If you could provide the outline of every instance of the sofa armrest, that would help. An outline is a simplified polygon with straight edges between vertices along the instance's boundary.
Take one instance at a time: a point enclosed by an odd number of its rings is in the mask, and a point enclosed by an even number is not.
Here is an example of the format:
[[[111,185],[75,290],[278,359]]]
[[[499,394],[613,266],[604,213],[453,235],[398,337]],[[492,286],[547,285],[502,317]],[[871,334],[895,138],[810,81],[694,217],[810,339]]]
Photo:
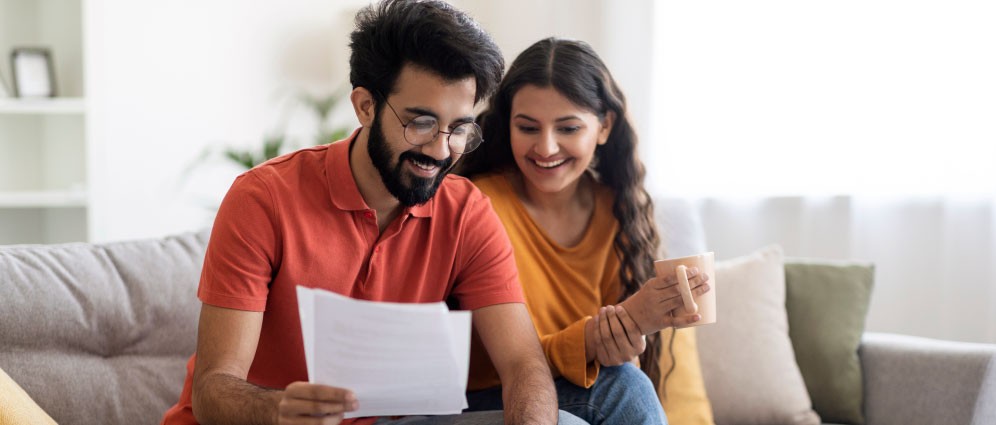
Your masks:
[[[996,423],[996,345],[953,342],[901,335],[878,333],[866,333],[859,350],[864,378],[865,412],[868,425],[917,424],[969,424],[976,425]]]

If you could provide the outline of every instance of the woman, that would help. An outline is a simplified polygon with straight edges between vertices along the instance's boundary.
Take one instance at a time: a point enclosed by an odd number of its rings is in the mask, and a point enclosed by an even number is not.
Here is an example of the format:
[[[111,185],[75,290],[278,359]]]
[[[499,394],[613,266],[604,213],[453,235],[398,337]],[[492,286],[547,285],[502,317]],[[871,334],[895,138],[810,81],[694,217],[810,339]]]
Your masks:
[[[511,239],[528,307],[556,379],[561,408],[594,423],[660,423],[665,421],[654,386],[660,376],[657,357],[660,348],[659,331],[668,326],[685,326],[699,319],[697,315],[672,317],[672,310],[682,305],[674,282],[654,278],[653,263],[659,245],[651,200],[643,185],[644,167],[637,157],[637,137],[627,117],[625,99],[603,62],[585,42],[549,38],[536,43],[516,57],[481,120],[486,143],[465,158],[460,173],[470,178],[489,196]],[[470,390],[486,388],[500,384],[480,344],[476,340],[472,350]],[[469,393],[471,409],[497,408],[500,401],[499,388]],[[696,275],[691,281],[696,294],[707,292],[706,277]]]

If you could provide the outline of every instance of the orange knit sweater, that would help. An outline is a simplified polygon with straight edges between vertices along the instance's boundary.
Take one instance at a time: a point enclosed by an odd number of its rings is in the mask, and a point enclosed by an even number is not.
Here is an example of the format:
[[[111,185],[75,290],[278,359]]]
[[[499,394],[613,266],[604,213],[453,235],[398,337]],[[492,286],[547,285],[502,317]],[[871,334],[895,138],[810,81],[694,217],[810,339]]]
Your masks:
[[[586,363],[584,326],[602,305],[616,304],[620,288],[618,275],[619,261],[614,251],[614,238],[618,230],[618,223],[612,213],[613,193],[603,185],[596,185],[594,213],[581,241],[574,247],[564,247],[551,240],[533,220],[518,198],[512,186],[503,175],[493,174],[476,178],[473,182],[489,197],[508,234],[514,249],[514,255],[527,305],[552,371],[577,385],[587,388],[595,382],[599,370],[597,362]],[[468,390],[476,390],[500,385],[498,377],[476,333],[473,338]]]

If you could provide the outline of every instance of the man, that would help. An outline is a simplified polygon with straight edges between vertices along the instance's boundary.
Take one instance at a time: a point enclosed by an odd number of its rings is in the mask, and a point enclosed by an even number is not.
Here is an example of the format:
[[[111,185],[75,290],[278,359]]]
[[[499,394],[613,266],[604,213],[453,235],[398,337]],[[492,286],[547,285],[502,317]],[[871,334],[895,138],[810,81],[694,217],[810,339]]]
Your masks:
[[[163,424],[243,424],[340,423],[344,414],[362,404],[348,389],[308,383],[295,292],[296,284],[325,289],[359,299],[399,302],[432,302],[452,299],[469,311],[505,386],[506,410],[448,417],[399,419],[404,423],[463,423],[467,420],[514,423],[552,423],[558,420],[557,400],[549,370],[523,301],[509,241],[488,200],[465,179],[446,175],[456,160],[481,142],[479,127],[473,123],[473,106],[493,92],[504,69],[500,51],[471,18],[441,1],[388,0],[360,11],[351,40],[351,102],[362,127],[345,140],[288,154],[251,170],[236,179],[218,212],[204,264],[198,295],[202,302],[196,355],[191,358],[180,402],[166,413]],[[353,423],[373,423],[377,418],[361,418]],[[383,417],[376,423],[394,423]]]

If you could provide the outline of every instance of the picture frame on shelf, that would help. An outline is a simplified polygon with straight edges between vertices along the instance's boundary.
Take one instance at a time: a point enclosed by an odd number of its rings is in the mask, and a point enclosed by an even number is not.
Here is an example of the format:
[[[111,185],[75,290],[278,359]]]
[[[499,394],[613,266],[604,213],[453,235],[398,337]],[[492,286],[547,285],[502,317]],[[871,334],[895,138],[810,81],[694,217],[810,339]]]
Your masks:
[[[56,87],[54,75],[54,67],[51,53],[48,48],[32,47],[18,47],[11,50],[11,66],[13,78],[13,95],[20,98],[48,98],[56,96]]]

